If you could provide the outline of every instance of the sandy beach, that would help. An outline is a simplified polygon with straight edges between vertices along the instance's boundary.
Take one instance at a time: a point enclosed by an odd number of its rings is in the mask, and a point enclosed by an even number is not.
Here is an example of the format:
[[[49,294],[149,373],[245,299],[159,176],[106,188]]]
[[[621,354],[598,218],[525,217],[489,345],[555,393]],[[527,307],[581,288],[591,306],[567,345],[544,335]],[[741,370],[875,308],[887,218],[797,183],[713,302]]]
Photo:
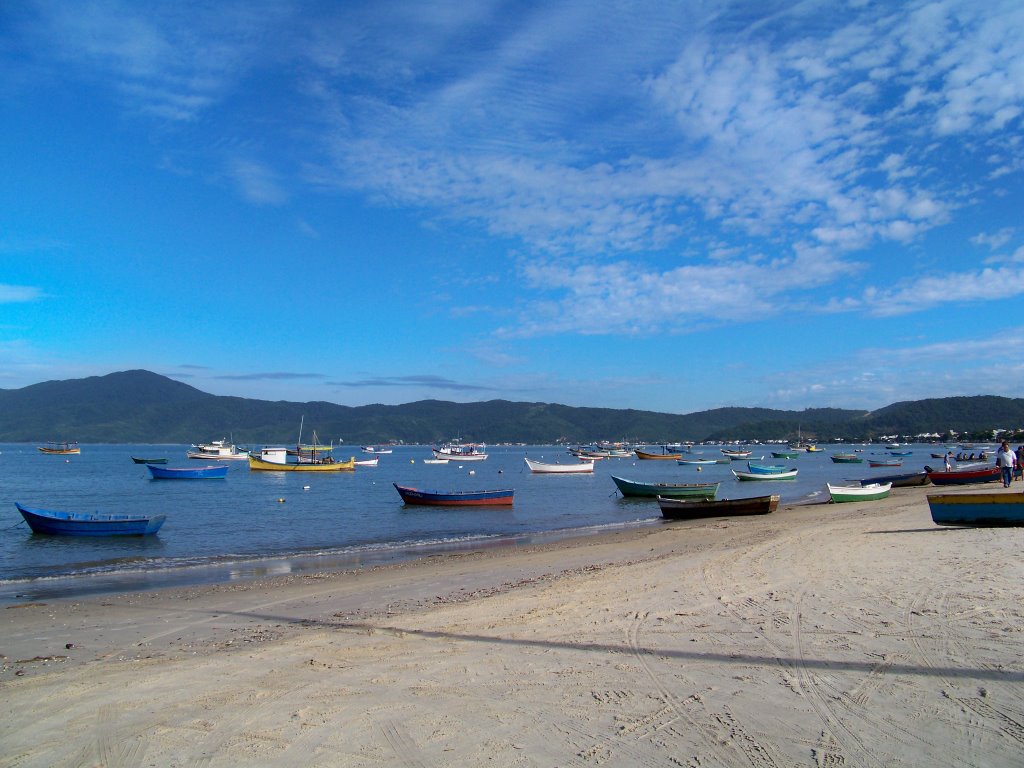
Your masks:
[[[523,548],[496,548],[350,572],[281,577],[255,582],[14,605],[2,609],[0,766],[570,766],[625,765],[734,766],[1020,766],[1024,748],[1024,529],[942,528],[931,522],[923,488],[911,488],[880,502],[788,507],[769,516],[684,522]]]

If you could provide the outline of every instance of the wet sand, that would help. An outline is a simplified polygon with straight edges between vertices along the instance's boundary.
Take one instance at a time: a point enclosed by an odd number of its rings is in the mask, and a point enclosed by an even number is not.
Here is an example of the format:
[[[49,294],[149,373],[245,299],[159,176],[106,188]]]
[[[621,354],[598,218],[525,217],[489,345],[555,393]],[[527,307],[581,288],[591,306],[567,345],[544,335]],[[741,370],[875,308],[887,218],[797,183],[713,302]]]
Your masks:
[[[788,507],[768,516],[683,522],[521,548],[495,548],[347,572],[287,576],[246,583],[20,604],[2,610],[0,766],[469,765],[526,766],[653,765],[710,766],[1017,766],[1024,749],[1024,529],[948,528],[933,525],[924,496],[935,488],[912,488],[879,502]]]

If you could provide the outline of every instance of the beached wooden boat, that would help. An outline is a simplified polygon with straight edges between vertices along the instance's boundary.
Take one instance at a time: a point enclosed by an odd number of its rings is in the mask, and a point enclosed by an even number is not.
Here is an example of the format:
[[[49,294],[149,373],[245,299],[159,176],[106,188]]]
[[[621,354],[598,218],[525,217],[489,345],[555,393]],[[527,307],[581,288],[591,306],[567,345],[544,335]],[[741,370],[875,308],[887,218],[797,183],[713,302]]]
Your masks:
[[[763,474],[776,474],[787,471],[787,467],[783,465],[770,465],[757,463],[748,461],[747,466],[749,472]]]
[[[931,482],[927,472],[922,471],[894,474],[889,474],[865,478],[860,481],[862,485],[869,485],[879,483],[891,483],[892,488],[901,487],[909,487],[926,485]]]
[[[199,467],[175,468],[151,464],[146,464],[153,479],[225,479],[228,469],[228,465],[218,465]]]
[[[84,536],[147,535],[156,533],[165,521],[165,515],[144,515],[92,513],[81,513],[27,508],[15,502],[16,507],[34,533],[54,535]]]
[[[933,522],[939,525],[1014,526],[1024,526],[1024,493],[959,493],[951,494],[929,495],[927,498]]]
[[[353,456],[347,461],[339,461],[330,457],[296,463],[285,463],[270,461],[250,455],[248,461],[250,470],[265,471],[291,471],[314,472],[354,471],[356,464]]]
[[[877,483],[866,485],[839,485],[827,484],[832,503],[867,501],[879,500],[888,497],[891,491],[891,483]]]
[[[738,499],[702,500],[696,499],[690,500],[661,497],[656,498],[664,518],[675,520],[695,519],[708,517],[758,515],[767,514],[775,511],[780,501],[780,495],[764,496]]]
[[[611,476],[622,496],[654,498],[661,496],[675,498],[683,497],[704,498],[714,498],[717,494],[720,482],[706,483],[654,483],[635,481],[615,476]]]
[[[635,449],[634,452],[638,459],[645,460],[678,460],[682,458],[682,453],[651,453]]]
[[[594,469],[594,461],[585,461],[573,464],[566,464],[548,463],[533,461],[528,458],[524,457],[524,460],[531,473],[563,474],[580,473],[593,473]]]
[[[50,442],[43,446],[38,446],[37,450],[44,454],[55,455],[71,455],[80,454],[80,448],[76,442]]]
[[[798,473],[798,468],[792,468],[786,471],[771,473],[745,472],[733,469],[731,471],[738,480],[747,481],[769,481],[794,479]]]
[[[778,458],[793,459],[797,458],[801,453],[797,451],[772,451],[771,454],[773,458]]]
[[[902,459],[869,459],[868,463],[870,467],[902,467]]]
[[[168,459],[163,457],[159,458],[149,458],[131,457],[133,462],[137,464],[166,464],[168,461]]]
[[[863,457],[848,453],[842,453],[840,454],[834,454],[830,456],[831,460],[835,463],[863,463]]]
[[[514,489],[481,490],[475,491],[449,491],[427,490],[403,486],[393,483],[405,504],[410,505],[443,506],[507,506],[513,504]]]
[[[931,482],[936,485],[958,485],[979,484],[1001,480],[1001,473],[999,467],[988,466],[966,469],[961,469],[949,471],[934,471],[926,465],[925,469]]]

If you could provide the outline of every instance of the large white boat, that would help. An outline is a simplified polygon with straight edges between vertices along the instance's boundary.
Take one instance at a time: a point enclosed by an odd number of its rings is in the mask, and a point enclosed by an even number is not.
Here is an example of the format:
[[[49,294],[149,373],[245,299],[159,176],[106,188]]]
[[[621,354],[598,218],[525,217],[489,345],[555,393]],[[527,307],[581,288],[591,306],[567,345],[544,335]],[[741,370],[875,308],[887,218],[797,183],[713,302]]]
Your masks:
[[[233,443],[229,443],[225,438],[208,443],[192,444],[192,450],[187,452],[187,457],[191,459],[216,460],[248,460],[249,452],[238,449]]]
[[[488,458],[486,451],[486,445],[482,444],[474,444],[455,442],[445,444],[431,449],[436,459],[446,459],[450,461],[482,461]]]

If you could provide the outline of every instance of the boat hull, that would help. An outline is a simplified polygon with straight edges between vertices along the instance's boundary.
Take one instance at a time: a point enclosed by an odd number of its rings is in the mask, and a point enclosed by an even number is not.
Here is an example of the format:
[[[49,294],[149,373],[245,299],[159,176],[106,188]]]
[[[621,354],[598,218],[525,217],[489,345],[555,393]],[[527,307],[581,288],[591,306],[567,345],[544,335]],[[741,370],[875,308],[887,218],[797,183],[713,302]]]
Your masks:
[[[132,457],[132,461],[137,464],[166,464],[169,460],[166,458],[146,458]]]
[[[524,456],[524,461],[531,472],[541,474],[579,474],[588,473],[592,474],[594,470],[594,461],[581,462],[576,464],[554,464],[532,461]]]
[[[839,503],[881,500],[889,496],[891,491],[891,483],[862,486],[840,486],[827,484],[832,503]]]
[[[660,454],[644,452],[645,451],[635,450],[634,452],[638,459],[645,460],[670,460],[677,461],[682,458],[682,453],[664,453]]]
[[[1016,493],[962,493],[952,494],[929,495],[927,498],[933,522],[939,525],[1003,526],[1024,526],[1024,494]]]
[[[432,449],[435,458],[440,459],[445,459],[449,461],[457,461],[461,462],[474,461],[483,461],[488,458],[488,454],[484,453],[465,453],[453,452],[437,449]]]
[[[213,466],[190,468],[173,468],[150,464],[146,464],[153,479],[178,479],[185,480],[208,479],[225,479],[229,466]]]
[[[745,481],[769,481],[794,479],[798,473],[798,469],[794,468],[786,471],[769,473],[746,472],[735,470],[731,470],[734,475],[738,480]]]
[[[655,498],[659,496],[674,498],[688,497],[693,498],[713,498],[718,494],[719,482],[707,483],[647,483],[629,480],[621,477],[611,476],[622,495],[629,497],[638,497]]]
[[[1001,473],[998,467],[987,467],[982,469],[954,471],[947,472],[943,471],[928,471],[928,477],[934,485],[968,485],[999,481],[1001,477]]]
[[[931,482],[927,472],[923,471],[888,475],[882,475],[863,479],[860,481],[862,485],[868,485],[884,483],[891,483],[892,488],[901,487],[909,487],[926,485]]]
[[[779,495],[765,496],[741,499],[705,500],[687,500],[667,498],[659,496],[657,500],[664,519],[683,520],[711,517],[730,516],[762,515],[775,512],[781,499]]]
[[[166,517],[162,515],[142,516],[95,513],[85,513],[63,512],[26,508],[16,503],[17,508],[34,533],[50,535],[58,535],[88,537],[111,536],[139,536],[155,534],[165,522]]]
[[[250,470],[261,471],[287,471],[310,472],[324,472],[355,471],[356,462],[353,457],[346,461],[333,461],[317,463],[281,463],[265,461],[250,455],[248,461]]]
[[[403,486],[393,483],[404,503],[408,505],[439,506],[509,506],[513,504],[514,489],[507,489],[472,491],[446,491],[426,490]]]

